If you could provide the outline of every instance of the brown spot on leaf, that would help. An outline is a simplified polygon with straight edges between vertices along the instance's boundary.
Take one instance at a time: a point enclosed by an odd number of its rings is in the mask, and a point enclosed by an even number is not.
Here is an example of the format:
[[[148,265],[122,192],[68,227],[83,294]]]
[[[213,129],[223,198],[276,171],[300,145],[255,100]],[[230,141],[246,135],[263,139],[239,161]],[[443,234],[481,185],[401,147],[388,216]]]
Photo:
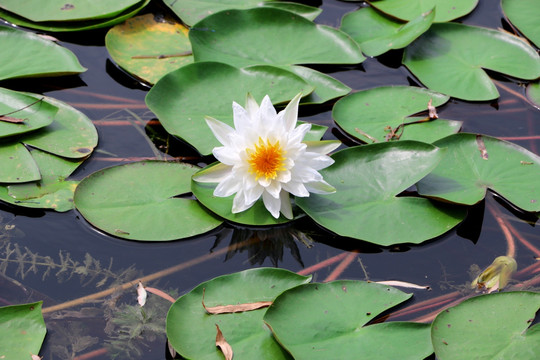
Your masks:
[[[92,152],[91,151],[91,149],[83,147],[81,148],[76,149],[77,152],[82,153],[84,154]]]
[[[489,155],[485,146],[485,144],[482,135],[476,135],[476,140],[477,146],[481,154],[482,159],[487,160],[488,160],[489,156]]]
[[[347,290],[346,286],[342,286],[342,292],[343,290],[346,294]]]
[[[76,7],[72,4],[67,3],[59,10],[71,10],[75,8]]]

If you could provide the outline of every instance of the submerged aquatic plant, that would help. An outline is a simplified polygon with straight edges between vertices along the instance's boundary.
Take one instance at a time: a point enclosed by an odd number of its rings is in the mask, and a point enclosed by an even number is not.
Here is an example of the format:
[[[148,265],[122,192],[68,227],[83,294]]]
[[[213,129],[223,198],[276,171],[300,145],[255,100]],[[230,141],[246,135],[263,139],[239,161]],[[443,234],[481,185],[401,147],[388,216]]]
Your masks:
[[[248,95],[246,109],[233,101],[233,112],[235,129],[211,117],[206,118],[207,124],[222,145],[213,149],[213,154],[221,163],[207,171],[195,175],[194,180],[200,182],[220,182],[214,191],[215,196],[226,197],[236,194],[233,201],[232,212],[239,213],[252,207],[258,199],[262,197],[265,207],[277,219],[281,212],[288,220],[293,218],[291,203],[289,194],[300,197],[308,197],[310,193],[326,194],[336,192],[334,188],[326,182],[318,171],[331,165],[334,161],[326,154],[336,149],[340,143],[332,142],[321,146],[320,142],[305,144],[303,138],[311,128],[311,124],[302,124],[296,127],[300,93],[280,113],[276,113],[268,95],[263,98],[260,107],[252,96]]]

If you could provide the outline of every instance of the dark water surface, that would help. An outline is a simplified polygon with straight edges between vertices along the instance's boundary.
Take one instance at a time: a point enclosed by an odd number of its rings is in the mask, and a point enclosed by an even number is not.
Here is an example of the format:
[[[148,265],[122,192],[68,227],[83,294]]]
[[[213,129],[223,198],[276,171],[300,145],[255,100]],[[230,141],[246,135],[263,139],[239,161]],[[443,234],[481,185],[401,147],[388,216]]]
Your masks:
[[[180,296],[201,282],[217,276],[259,266],[277,266],[297,272],[339,254],[360,253],[338,276],[343,279],[398,280],[431,286],[432,291],[404,289],[415,294],[407,305],[451,292],[470,281],[469,268],[474,264],[485,268],[495,257],[506,254],[506,239],[489,208],[497,209],[531,243],[540,245],[540,232],[525,214],[519,214],[489,193],[486,201],[472,208],[466,222],[443,236],[420,245],[404,245],[382,248],[358,241],[338,237],[321,229],[305,218],[291,226],[268,230],[255,230],[226,225],[209,234],[191,239],[160,243],[127,241],[106,235],[93,228],[75,211],[64,213],[22,209],[0,204],[0,269],[4,276],[0,278],[0,305],[45,300],[44,308],[107,289],[123,270],[132,267],[135,273],[115,280],[120,283],[183,264],[179,271],[146,284]],[[75,172],[75,178],[80,179],[101,168],[144,158],[185,157],[188,161],[199,162],[194,151],[175,139],[170,139],[158,125],[145,125],[154,116],[143,105],[147,90],[117,69],[109,59],[104,43],[105,30],[58,36],[64,46],[74,51],[88,71],[77,77],[16,81],[0,84],[6,87],[43,93],[72,104],[95,122],[100,136],[97,151]],[[109,321],[111,314],[121,312],[123,304],[136,305],[135,287],[121,294],[117,293],[57,312],[44,314],[48,333],[41,355],[48,359],[68,359],[93,351],[100,354],[111,339],[107,333],[116,327]],[[472,103],[452,100],[438,111],[441,118],[464,121],[463,130],[507,138],[539,155],[540,140],[525,138],[540,134],[540,112],[517,95],[500,88],[501,98],[491,103]],[[400,63],[402,51],[394,51],[377,59],[368,59],[360,65],[336,67],[318,67],[356,90],[391,84],[418,85],[415,79]],[[497,2],[482,0],[473,14],[462,19],[465,23],[495,28],[506,27]],[[324,138],[336,138],[352,144],[334,124],[331,115],[332,103],[300,110],[302,119],[331,127]],[[328,0],[323,0],[321,6],[324,12],[316,22],[337,27],[343,14],[356,9],[358,4]],[[144,350],[141,359],[165,360],[165,337],[163,333],[140,347]],[[533,254],[517,241],[517,267],[523,268],[535,262]],[[494,75],[503,85],[520,96],[525,90],[517,81]],[[68,252],[70,259],[77,262],[76,267],[56,276],[59,269],[50,267],[66,259]],[[325,281],[340,261],[313,272],[315,281]],[[150,295],[148,302],[156,304],[158,317],[164,317],[168,304]],[[411,320],[428,313],[427,310],[398,319]],[[252,245],[238,248],[234,245],[249,239]],[[110,353],[91,357],[95,359],[110,359]],[[7,257],[7,249],[20,249]],[[132,353],[119,357],[137,359]],[[108,275],[103,285],[98,282]]]

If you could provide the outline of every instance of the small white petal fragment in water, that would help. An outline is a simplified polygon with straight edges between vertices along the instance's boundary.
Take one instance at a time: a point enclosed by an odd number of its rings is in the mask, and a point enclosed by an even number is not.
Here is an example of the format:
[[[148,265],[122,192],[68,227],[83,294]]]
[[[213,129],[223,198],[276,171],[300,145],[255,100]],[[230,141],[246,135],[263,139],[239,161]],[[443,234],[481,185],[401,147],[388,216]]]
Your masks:
[[[138,295],[137,300],[139,304],[141,307],[145,305],[147,296],[147,292],[144,287],[142,283],[142,282],[139,281],[137,289],[137,293]]]
[[[429,286],[419,285],[407,282],[401,281],[396,281],[390,280],[388,281],[378,281],[375,283],[386,285],[397,287],[411,288],[416,289],[420,289],[429,290],[432,288]]]

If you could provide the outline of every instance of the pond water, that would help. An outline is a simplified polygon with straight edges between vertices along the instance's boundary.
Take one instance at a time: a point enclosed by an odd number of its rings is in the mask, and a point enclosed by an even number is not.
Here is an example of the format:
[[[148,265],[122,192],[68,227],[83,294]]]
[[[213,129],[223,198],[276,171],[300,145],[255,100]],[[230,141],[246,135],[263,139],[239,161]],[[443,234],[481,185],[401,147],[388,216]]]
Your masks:
[[[385,248],[331,234],[305,218],[288,226],[270,229],[257,229],[225,225],[208,234],[184,240],[157,243],[128,241],[105,235],[88,224],[76,210],[64,213],[16,208],[0,203],[0,305],[43,300],[48,334],[41,353],[47,359],[109,359],[118,351],[121,358],[158,360],[167,358],[165,332],[145,332],[145,339],[131,339],[122,331],[136,326],[136,320],[125,305],[136,305],[136,289],[130,285],[126,290],[96,295],[88,301],[70,303],[55,312],[50,307],[99,292],[139,277],[149,276],[146,285],[161,289],[176,296],[187,292],[199,283],[217,276],[259,266],[276,266],[294,271],[312,273],[316,282],[334,278],[368,280],[398,280],[430,286],[431,290],[404,289],[415,294],[406,306],[453,292],[470,282],[470,267],[476,265],[486,267],[495,257],[506,254],[507,241],[494,214],[510,223],[521,236],[532,243],[540,243],[540,231],[534,226],[536,218],[515,210],[490,193],[484,202],[471,208],[466,221],[448,233],[420,245],[401,245]],[[12,81],[1,85],[13,89],[39,92],[66,102],[82,111],[95,123],[100,136],[98,149],[73,175],[78,180],[101,168],[147,158],[180,159],[197,164],[202,161],[194,150],[167,135],[144,104],[147,89],[116,68],[109,58],[103,42],[105,30],[77,34],[57,35],[63,45],[74,52],[88,71],[78,76],[64,78]],[[481,133],[510,140],[539,155],[540,113],[523,98],[524,88],[517,82],[493,74],[500,86],[501,97],[495,102],[475,103],[453,100],[438,110],[440,118],[464,121],[463,131]],[[413,76],[400,64],[402,51],[394,51],[376,59],[371,58],[356,66],[317,66],[355,90],[390,84],[418,85]],[[337,139],[352,144],[333,122],[331,114],[332,103],[300,110],[301,119],[330,127],[324,139]],[[494,28],[507,26],[498,7],[487,1],[481,1],[473,14],[462,19],[464,23]],[[315,22],[338,27],[342,15],[357,8],[357,3],[325,0],[319,3],[324,12]],[[149,322],[163,328],[168,303],[151,296],[148,303],[154,318]],[[522,269],[534,263],[535,255],[517,240],[517,268]],[[438,309],[434,307],[392,319],[401,320],[418,319]],[[141,350],[141,355],[125,351],[136,347]],[[60,264],[66,265],[60,274]]]

